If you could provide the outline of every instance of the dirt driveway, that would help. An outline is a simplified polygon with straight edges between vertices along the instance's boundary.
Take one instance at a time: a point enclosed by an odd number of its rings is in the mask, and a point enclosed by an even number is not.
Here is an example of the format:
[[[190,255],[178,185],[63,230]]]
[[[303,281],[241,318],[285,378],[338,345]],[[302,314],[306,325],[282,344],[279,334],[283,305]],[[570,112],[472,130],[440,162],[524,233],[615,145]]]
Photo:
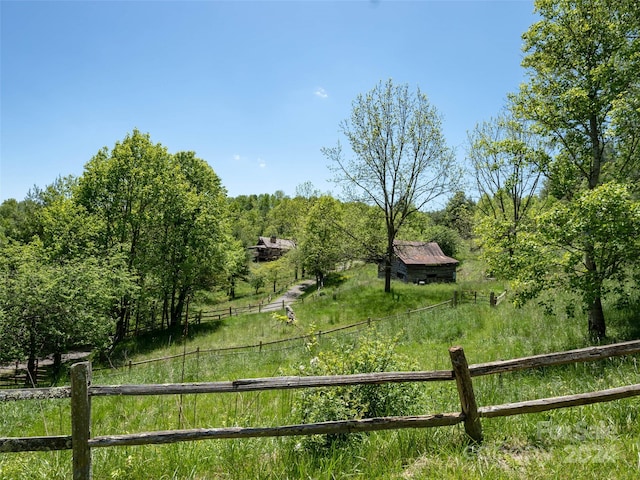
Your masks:
[[[302,282],[291,287],[287,292],[268,303],[262,306],[261,311],[265,312],[281,310],[284,306],[293,302],[304,293],[306,289],[315,284],[315,280],[310,279]]]

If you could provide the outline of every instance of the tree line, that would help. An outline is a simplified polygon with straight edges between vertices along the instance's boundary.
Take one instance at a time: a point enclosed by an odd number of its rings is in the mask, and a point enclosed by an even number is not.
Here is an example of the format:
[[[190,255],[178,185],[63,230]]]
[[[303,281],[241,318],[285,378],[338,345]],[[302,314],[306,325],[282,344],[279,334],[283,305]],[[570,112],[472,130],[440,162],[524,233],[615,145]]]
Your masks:
[[[0,361],[27,356],[31,364],[36,357],[84,344],[108,350],[133,329],[179,325],[190,298],[197,292],[222,288],[233,298],[237,280],[248,280],[257,290],[267,282],[275,284],[285,268],[314,275],[318,282],[339,263],[355,259],[379,263],[385,273],[385,291],[390,291],[395,239],[437,241],[448,255],[454,255],[461,239],[473,237],[479,245],[489,274],[509,279],[519,305],[561,287],[580,295],[590,335],[598,339],[607,336],[603,300],[630,306],[640,274],[634,260],[640,253],[640,156],[640,5],[633,0],[537,0],[534,5],[539,18],[523,35],[523,66],[528,78],[493,118],[480,123],[469,132],[464,166],[458,163],[442,132],[442,117],[423,92],[387,80],[352,101],[351,115],[338,126],[349,148],[339,145],[321,150],[342,189],[340,199],[315,189],[311,182],[299,186],[293,198],[281,193],[229,197],[212,167],[193,152],[172,153],[137,129],[109,149],[105,147],[88,161],[80,178],[60,178],[44,189],[34,188],[23,201],[7,200],[0,207]],[[261,235],[292,239],[298,246],[283,260],[251,270],[248,249]],[[447,198],[446,206],[434,212],[434,200]],[[463,185],[465,170],[473,185]]]
[[[132,325],[155,323],[170,326],[180,323],[189,296],[199,289],[209,288],[232,273],[236,256],[243,256],[241,246],[230,234],[224,189],[212,168],[192,152],[169,153],[164,146],[152,142],[149,135],[135,130],[111,149],[103,148],[88,162],[80,178],[60,178],[44,189],[34,188],[24,201],[8,200],[2,206],[1,264],[2,284],[0,356],[4,358],[27,356],[31,365],[39,355],[54,353],[58,355],[70,348],[84,345],[108,349],[122,339]]]
[[[311,183],[300,185],[293,199],[282,192],[230,198],[211,166],[192,152],[169,153],[165,146],[153,142],[149,134],[134,130],[111,148],[103,148],[86,163],[82,176],[59,178],[43,189],[34,187],[23,201],[11,199],[0,204],[0,279],[0,362],[26,358],[32,371],[37,358],[51,354],[60,362],[61,354],[73,348],[90,347],[107,353],[130,332],[180,326],[188,303],[197,292],[219,289],[233,299],[236,282],[242,280],[260,288],[267,282],[276,282],[293,271],[314,275],[319,281],[339,263],[355,259],[374,260],[381,256],[380,217],[374,208],[362,203],[340,201],[315,189]],[[253,259],[248,247],[256,244],[260,235],[292,239],[299,246],[282,260],[250,268]],[[421,213],[407,227],[407,234],[438,240],[453,254],[459,243],[458,233],[441,226],[437,229],[427,214]]]

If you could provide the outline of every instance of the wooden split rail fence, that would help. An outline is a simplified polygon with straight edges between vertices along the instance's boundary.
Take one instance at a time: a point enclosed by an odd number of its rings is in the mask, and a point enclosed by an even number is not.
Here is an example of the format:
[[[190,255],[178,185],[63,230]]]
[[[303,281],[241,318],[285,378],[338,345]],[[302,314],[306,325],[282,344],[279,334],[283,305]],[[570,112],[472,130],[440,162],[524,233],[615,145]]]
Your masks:
[[[8,368],[3,367],[2,371],[0,371],[0,389],[5,388],[15,388],[19,386],[31,386],[36,387],[39,385],[47,384],[46,382],[50,381],[50,371],[42,365],[36,359],[34,376],[30,375],[26,367],[17,362],[16,361],[15,366]]]
[[[198,311],[195,315],[195,322],[198,323],[208,320],[221,320],[221,319],[248,313],[257,313],[277,311],[285,309],[286,304],[284,300],[278,302],[251,304],[241,307],[231,307],[224,309],[202,311]]]
[[[0,437],[0,453],[30,451],[73,450],[73,465],[74,479],[82,480],[92,478],[91,449],[116,446],[164,444],[196,440],[347,433],[408,428],[441,427],[463,423],[467,435],[475,442],[481,442],[483,437],[481,419],[532,413],[609,401],[640,395],[640,384],[624,386],[599,391],[490,406],[477,406],[471,378],[478,376],[497,374],[535,368],[598,360],[611,357],[636,354],[640,352],[640,340],[622,343],[533,356],[516,359],[469,365],[461,347],[449,348],[452,370],[374,373],[337,376],[323,376],[258,378],[223,382],[141,385],[91,385],[91,365],[87,362],[75,364],[71,370],[71,386],[45,389],[27,389],[0,391],[0,401],[54,398],[71,398],[71,435],[40,437]],[[456,381],[461,408],[458,412],[414,416],[373,418],[271,427],[255,427],[205,428],[184,430],[162,431],[91,437],[91,403],[93,398],[103,396],[144,395],[204,394],[369,384],[434,381]]]

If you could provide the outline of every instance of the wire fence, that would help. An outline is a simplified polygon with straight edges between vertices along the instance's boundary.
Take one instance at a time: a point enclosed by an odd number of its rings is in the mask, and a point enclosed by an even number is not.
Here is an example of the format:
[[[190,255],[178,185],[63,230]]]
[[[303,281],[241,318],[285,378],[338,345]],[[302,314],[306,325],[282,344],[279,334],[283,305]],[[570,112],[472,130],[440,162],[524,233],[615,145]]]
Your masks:
[[[250,344],[230,346],[206,349],[199,348],[172,355],[137,361],[129,360],[119,365],[97,367],[92,370],[97,371],[124,368],[132,368],[138,366],[184,358],[189,356],[214,355],[218,356],[243,354],[250,351],[261,353],[266,350],[270,352],[287,350],[304,347],[305,343],[313,340],[318,341],[323,338],[340,334],[354,334],[369,327],[374,324],[405,316],[409,318],[419,314],[449,306],[456,306],[461,303],[470,303],[487,302],[494,307],[498,304],[494,300],[499,297],[504,300],[506,291],[497,297],[493,292],[486,294],[475,291],[456,291],[452,299],[432,305],[411,309],[405,312],[379,317],[369,318],[355,323],[325,330],[320,330],[286,338],[266,341],[261,340]]]
[[[236,345],[213,348],[198,348],[190,350],[184,349],[181,353],[154,358],[135,361],[131,359],[105,366],[95,366],[92,371],[118,371],[126,367],[130,370],[134,367],[175,360],[183,360],[189,357],[195,357],[199,358],[204,355],[223,356],[248,354],[249,352],[262,353],[266,351],[273,352],[281,352],[305,347],[308,341],[316,341],[340,335],[354,335],[370,326],[403,316],[407,318],[415,317],[422,313],[463,303],[479,304],[488,302],[492,306],[497,306],[506,296],[506,291],[497,296],[492,291],[488,294],[476,291],[467,291],[462,290],[454,292],[452,299],[439,303],[380,317],[371,317],[355,323],[324,330],[319,330],[285,338],[272,340],[262,340],[243,345]],[[34,378],[29,377],[25,365],[16,363],[15,368],[6,367],[0,377],[0,388],[18,388],[26,386],[35,387],[46,384],[51,381],[51,377],[47,370],[40,367],[38,376]],[[198,312],[191,321],[187,315],[186,322],[193,321],[197,324],[219,320],[218,314],[209,314],[205,315]],[[262,306],[247,306],[229,310],[235,315],[250,313],[269,311]]]

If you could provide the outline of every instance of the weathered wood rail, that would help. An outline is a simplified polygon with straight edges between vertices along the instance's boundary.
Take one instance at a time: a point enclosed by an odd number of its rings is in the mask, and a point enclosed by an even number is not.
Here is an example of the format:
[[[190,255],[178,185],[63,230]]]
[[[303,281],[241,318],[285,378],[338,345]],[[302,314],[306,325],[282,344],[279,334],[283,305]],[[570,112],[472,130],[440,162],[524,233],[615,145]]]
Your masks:
[[[597,391],[490,406],[477,406],[472,381],[473,377],[511,372],[527,369],[599,360],[606,358],[640,353],[640,340],[615,344],[599,346],[514,359],[469,365],[461,347],[449,348],[452,370],[412,372],[389,372],[335,376],[281,377],[259,378],[207,383],[184,383],[145,385],[91,385],[91,365],[87,361],[72,366],[71,386],[46,389],[28,389],[0,391],[0,401],[58,398],[71,398],[71,435],[40,437],[0,437],[0,453],[30,451],[73,450],[74,479],[90,479],[92,475],[91,464],[91,449],[116,446],[162,444],[200,440],[347,433],[409,428],[427,428],[449,426],[463,423],[467,434],[472,441],[481,442],[483,437],[481,419],[541,412],[551,410],[611,401],[640,395],[640,383]],[[270,427],[243,427],[215,428],[146,432],[121,435],[91,436],[91,402],[93,397],[135,395],[205,394],[339,386],[348,385],[436,381],[456,381],[460,403],[460,412],[454,412],[412,416],[372,418]]]
[[[22,365],[16,361],[15,366],[12,368],[3,367],[0,371],[0,388],[16,388],[17,386],[36,387],[45,384],[50,378],[50,371],[36,359],[35,368],[35,372],[33,376],[30,375],[27,369],[26,365]]]

